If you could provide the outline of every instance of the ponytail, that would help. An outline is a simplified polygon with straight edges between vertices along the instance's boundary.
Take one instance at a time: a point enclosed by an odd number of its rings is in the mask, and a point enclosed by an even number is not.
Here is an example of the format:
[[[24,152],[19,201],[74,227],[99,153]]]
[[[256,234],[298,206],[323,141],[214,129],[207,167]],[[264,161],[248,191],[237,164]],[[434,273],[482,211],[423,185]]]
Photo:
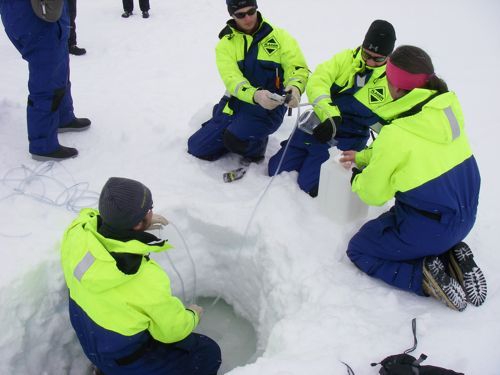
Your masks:
[[[431,76],[423,87],[430,90],[435,90],[439,93],[444,93],[449,91],[446,82],[442,79],[435,75],[434,68],[431,58],[425,51],[418,47],[406,45],[397,48],[390,56],[390,61],[392,64],[405,71],[414,74],[427,74]]]

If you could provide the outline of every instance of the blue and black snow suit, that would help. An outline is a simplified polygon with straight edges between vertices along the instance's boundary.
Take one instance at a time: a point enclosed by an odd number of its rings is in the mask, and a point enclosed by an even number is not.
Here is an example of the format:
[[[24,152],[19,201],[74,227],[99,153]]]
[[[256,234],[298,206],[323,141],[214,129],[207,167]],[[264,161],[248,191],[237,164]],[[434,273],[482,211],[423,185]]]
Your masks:
[[[27,122],[30,153],[43,155],[55,152],[60,148],[57,137],[58,127],[66,125],[74,120],[73,105],[69,77],[68,37],[70,28],[67,4],[65,3],[61,18],[56,22],[46,22],[36,16],[28,0],[0,0],[0,13],[7,35],[29,66],[29,80],[28,84],[29,92],[27,111]]]

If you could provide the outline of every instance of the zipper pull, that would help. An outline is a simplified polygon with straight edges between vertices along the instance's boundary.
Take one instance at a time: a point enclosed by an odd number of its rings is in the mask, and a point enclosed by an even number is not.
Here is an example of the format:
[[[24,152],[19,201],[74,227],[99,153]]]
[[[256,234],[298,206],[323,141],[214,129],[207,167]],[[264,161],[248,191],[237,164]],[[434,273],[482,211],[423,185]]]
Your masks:
[[[46,5],[45,0],[41,0],[42,12],[42,13],[45,17],[47,13],[46,10]]]
[[[277,67],[276,69],[276,74],[275,83],[276,89],[280,90],[280,82],[279,71]]]

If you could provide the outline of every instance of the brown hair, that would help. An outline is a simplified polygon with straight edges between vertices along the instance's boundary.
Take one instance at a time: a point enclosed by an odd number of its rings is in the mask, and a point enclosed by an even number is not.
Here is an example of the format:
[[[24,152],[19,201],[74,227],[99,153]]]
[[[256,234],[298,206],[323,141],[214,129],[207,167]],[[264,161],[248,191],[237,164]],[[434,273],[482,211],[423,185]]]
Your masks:
[[[400,68],[410,73],[419,74],[427,74],[431,75],[424,88],[437,91],[440,93],[448,92],[448,88],[446,82],[440,78],[436,76],[431,58],[425,51],[418,47],[414,46],[405,45],[397,48],[390,56],[391,63]]]

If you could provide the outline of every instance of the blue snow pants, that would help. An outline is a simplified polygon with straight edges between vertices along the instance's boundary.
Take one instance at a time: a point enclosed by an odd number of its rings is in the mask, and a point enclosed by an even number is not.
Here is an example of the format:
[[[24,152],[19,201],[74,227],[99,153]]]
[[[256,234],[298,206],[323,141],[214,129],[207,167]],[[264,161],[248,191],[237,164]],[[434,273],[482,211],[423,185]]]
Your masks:
[[[270,111],[263,108],[258,105],[252,105],[241,101],[235,98],[224,96],[214,108],[213,117],[202,125],[188,140],[188,152],[194,156],[207,160],[215,160],[228,152],[233,152],[252,159],[258,159],[264,156],[268,140],[268,136],[276,131],[282,123],[286,109],[282,106]],[[233,114],[229,115],[223,112],[227,103],[233,110]]]
[[[268,166],[268,172],[269,176],[286,171],[298,171],[298,183],[300,188],[307,193],[317,193],[318,189],[321,165],[329,158],[329,151],[330,145],[318,141],[311,135],[297,129],[290,140],[282,141],[280,150],[270,158]],[[336,137],[337,145],[335,146],[341,150],[352,150],[361,151],[365,146],[367,141],[367,137]],[[288,147],[279,171],[277,171],[279,163],[283,155],[287,142],[290,143]]]
[[[208,337],[200,334],[192,333],[184,339],[175,343],[167,344],[154,340],[146,330],[133,336],[125,336],[105,329],[98,325],[70,298],[69,303],[69,310],[71,323],[76,332],[81,345],[87,357],[96,366],[106,375],[216,375],[221,363],[221,352],[218,344]]]
[[[432,217],[425,215],[411,207],[396,200],[396,204],[387,212],[363,225],[357,234],[353,236],[348,245],[347,255],[356,266],[364,272],[389,284],[401,289],[413,292],[419,295],[424,295],[422,288],[423,274],[422,266],[424,257],[429,256],[438,256],[444,253],[467,236],[475,223],[475,211],[460,217],[449,215]]]
[[[63,126],[74,120],[73,105],[69,77],[69,56],[68,51],[69,21],[67,5],[65,2],[62,16],[59,21],[53,23],[44,21],[36,16],[33,11],[29,0],[0,0],[0,12],[3,24],[10,40],[28,63],[29,71],[29,78],[28,85],[29,91],[27,111],[27,124],[29,144],[29,152],[42,155],[56,151],[60,148],[57,136],[57,130],[59,126]]]

